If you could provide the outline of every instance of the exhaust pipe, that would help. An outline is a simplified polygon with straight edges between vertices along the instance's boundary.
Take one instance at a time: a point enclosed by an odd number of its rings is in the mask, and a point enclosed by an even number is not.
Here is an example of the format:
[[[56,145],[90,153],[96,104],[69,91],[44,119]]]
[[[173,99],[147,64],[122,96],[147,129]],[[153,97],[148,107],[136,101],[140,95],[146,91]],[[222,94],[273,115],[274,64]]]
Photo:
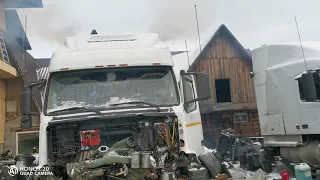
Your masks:
[[[112,150],[114,148],[132,148],[135,144],[135,139],[133,137],[129,137],[124,139],[120,141],[119,141],[111,146]]]

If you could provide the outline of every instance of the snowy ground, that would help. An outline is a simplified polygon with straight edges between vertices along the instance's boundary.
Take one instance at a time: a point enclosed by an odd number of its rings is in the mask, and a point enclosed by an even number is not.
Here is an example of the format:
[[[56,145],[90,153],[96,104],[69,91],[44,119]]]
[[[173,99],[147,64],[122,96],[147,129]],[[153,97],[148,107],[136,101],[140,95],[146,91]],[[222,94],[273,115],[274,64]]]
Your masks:
[[[228,168],[233,180],[237,180],[252,179],[255,172],[250,171],[246,171],[241,168],[240,169],[240,164],[239,162],[236,164],[232,164],[234,167],[230,169]],[[281,180],[281,176],[280,174],[282,170],[288,170],[282,163],[278,162],[277,165],[272,173],[266,174],[266,180]],[[209,149],[205,147],[205,152],[212,152],[216,150],[214,149]],[[295,178],[291,178],[291,180],[295,180]],[[289,174],[292,174],[292,172],[289,172]],[[225,163],[226,165],[229,163]]]
[[[230,169],[229,170],[229,171],[233,178],[231,179],[236,180],[251,179],[255,172],[250,171],[246,171],[241,168],[240,167],[240,163],[236,163],[238,164],[232,164],[234,167]],[[266,180],[281,180],[281,177],[280,172],[285,169],[286,169],[283,164],[279,163],[275,168],[274,172],[267,174],[266,175]],[[291,178],[291,180],[295,180],[295,178]]]

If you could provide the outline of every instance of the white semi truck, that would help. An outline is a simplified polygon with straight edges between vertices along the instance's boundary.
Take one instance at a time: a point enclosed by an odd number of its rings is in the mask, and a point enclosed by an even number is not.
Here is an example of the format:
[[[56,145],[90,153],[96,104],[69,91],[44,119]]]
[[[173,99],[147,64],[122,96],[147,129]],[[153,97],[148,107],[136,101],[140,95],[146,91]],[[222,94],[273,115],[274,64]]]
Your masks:
[[[160,179],[166,176],[173,176],[171,171],[188,176],[190,180],[194,179],[206,179],[209,173],[213,176],[221,170],[220,166],[212,167],[217,161],[213,154],[205,154],[200,112],[200,101],[210,98],[209,78],[207,74],[181,71],[179,83],[174,75],[172,56],[169,50],[156,34],[148,33],[149,34],[114,36],[106,36],[98,35],[67,37],[65,45],[57,49],[52,56],[49,67],[49,77],[46,83],[43,100],[43,109],[40,116],[41,121],[39,139],[39,166],[50,166],[56,177],[83,179],[93,179],[97,178],[112,179]],[[30,122],[31,110],[31,89],[33,84],[24,89],[22,96],[24,100],[22,105],[23,123]],[[208,168],[201,167],[199,160]],[[191,170],[190,167],[198,167]]]
[[[320,165],[320,75],[320,43],[303,43],[303,49],[300,44],[271,44],[253,50],[252,53],[253,70],[252,75],[254,81],[261,132],[264,139],[264,147],[270,152],[281,155],[284,160],[291,163],[305,162],[311,166],[316,167]]]

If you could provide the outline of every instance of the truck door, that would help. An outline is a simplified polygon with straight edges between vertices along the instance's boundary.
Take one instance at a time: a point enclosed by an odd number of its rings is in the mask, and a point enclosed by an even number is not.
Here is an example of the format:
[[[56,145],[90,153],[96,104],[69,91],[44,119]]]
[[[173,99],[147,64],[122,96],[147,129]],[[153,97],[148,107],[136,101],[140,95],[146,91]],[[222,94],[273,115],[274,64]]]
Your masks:
[[[199,104],[199,102],[197,101],[186,104],[185,103],[185,102],[198,98],[195,79],[193,75],[184,75],[180,80],[180,91],[182,95],[182,99],[184,106],[182,115],[182,119],[184,128],[184,141],[185,147],[189,150],[194,152],[198,155],[203,153],[204,151],[203,138],[203,134],[201,118]]]

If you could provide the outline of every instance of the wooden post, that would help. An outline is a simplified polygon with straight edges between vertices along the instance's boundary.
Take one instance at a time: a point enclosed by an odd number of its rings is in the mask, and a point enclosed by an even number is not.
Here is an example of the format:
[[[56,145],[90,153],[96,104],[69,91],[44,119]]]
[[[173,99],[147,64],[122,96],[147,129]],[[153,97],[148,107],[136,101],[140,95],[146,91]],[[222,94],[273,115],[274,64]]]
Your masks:
[[[2,144],[2,147],[4,143],[5,127],[5,108],[6,110],[5,105],[6,105],[5,100],[6,84],[4,80],[2,79],[0,79],[0,147]]]

